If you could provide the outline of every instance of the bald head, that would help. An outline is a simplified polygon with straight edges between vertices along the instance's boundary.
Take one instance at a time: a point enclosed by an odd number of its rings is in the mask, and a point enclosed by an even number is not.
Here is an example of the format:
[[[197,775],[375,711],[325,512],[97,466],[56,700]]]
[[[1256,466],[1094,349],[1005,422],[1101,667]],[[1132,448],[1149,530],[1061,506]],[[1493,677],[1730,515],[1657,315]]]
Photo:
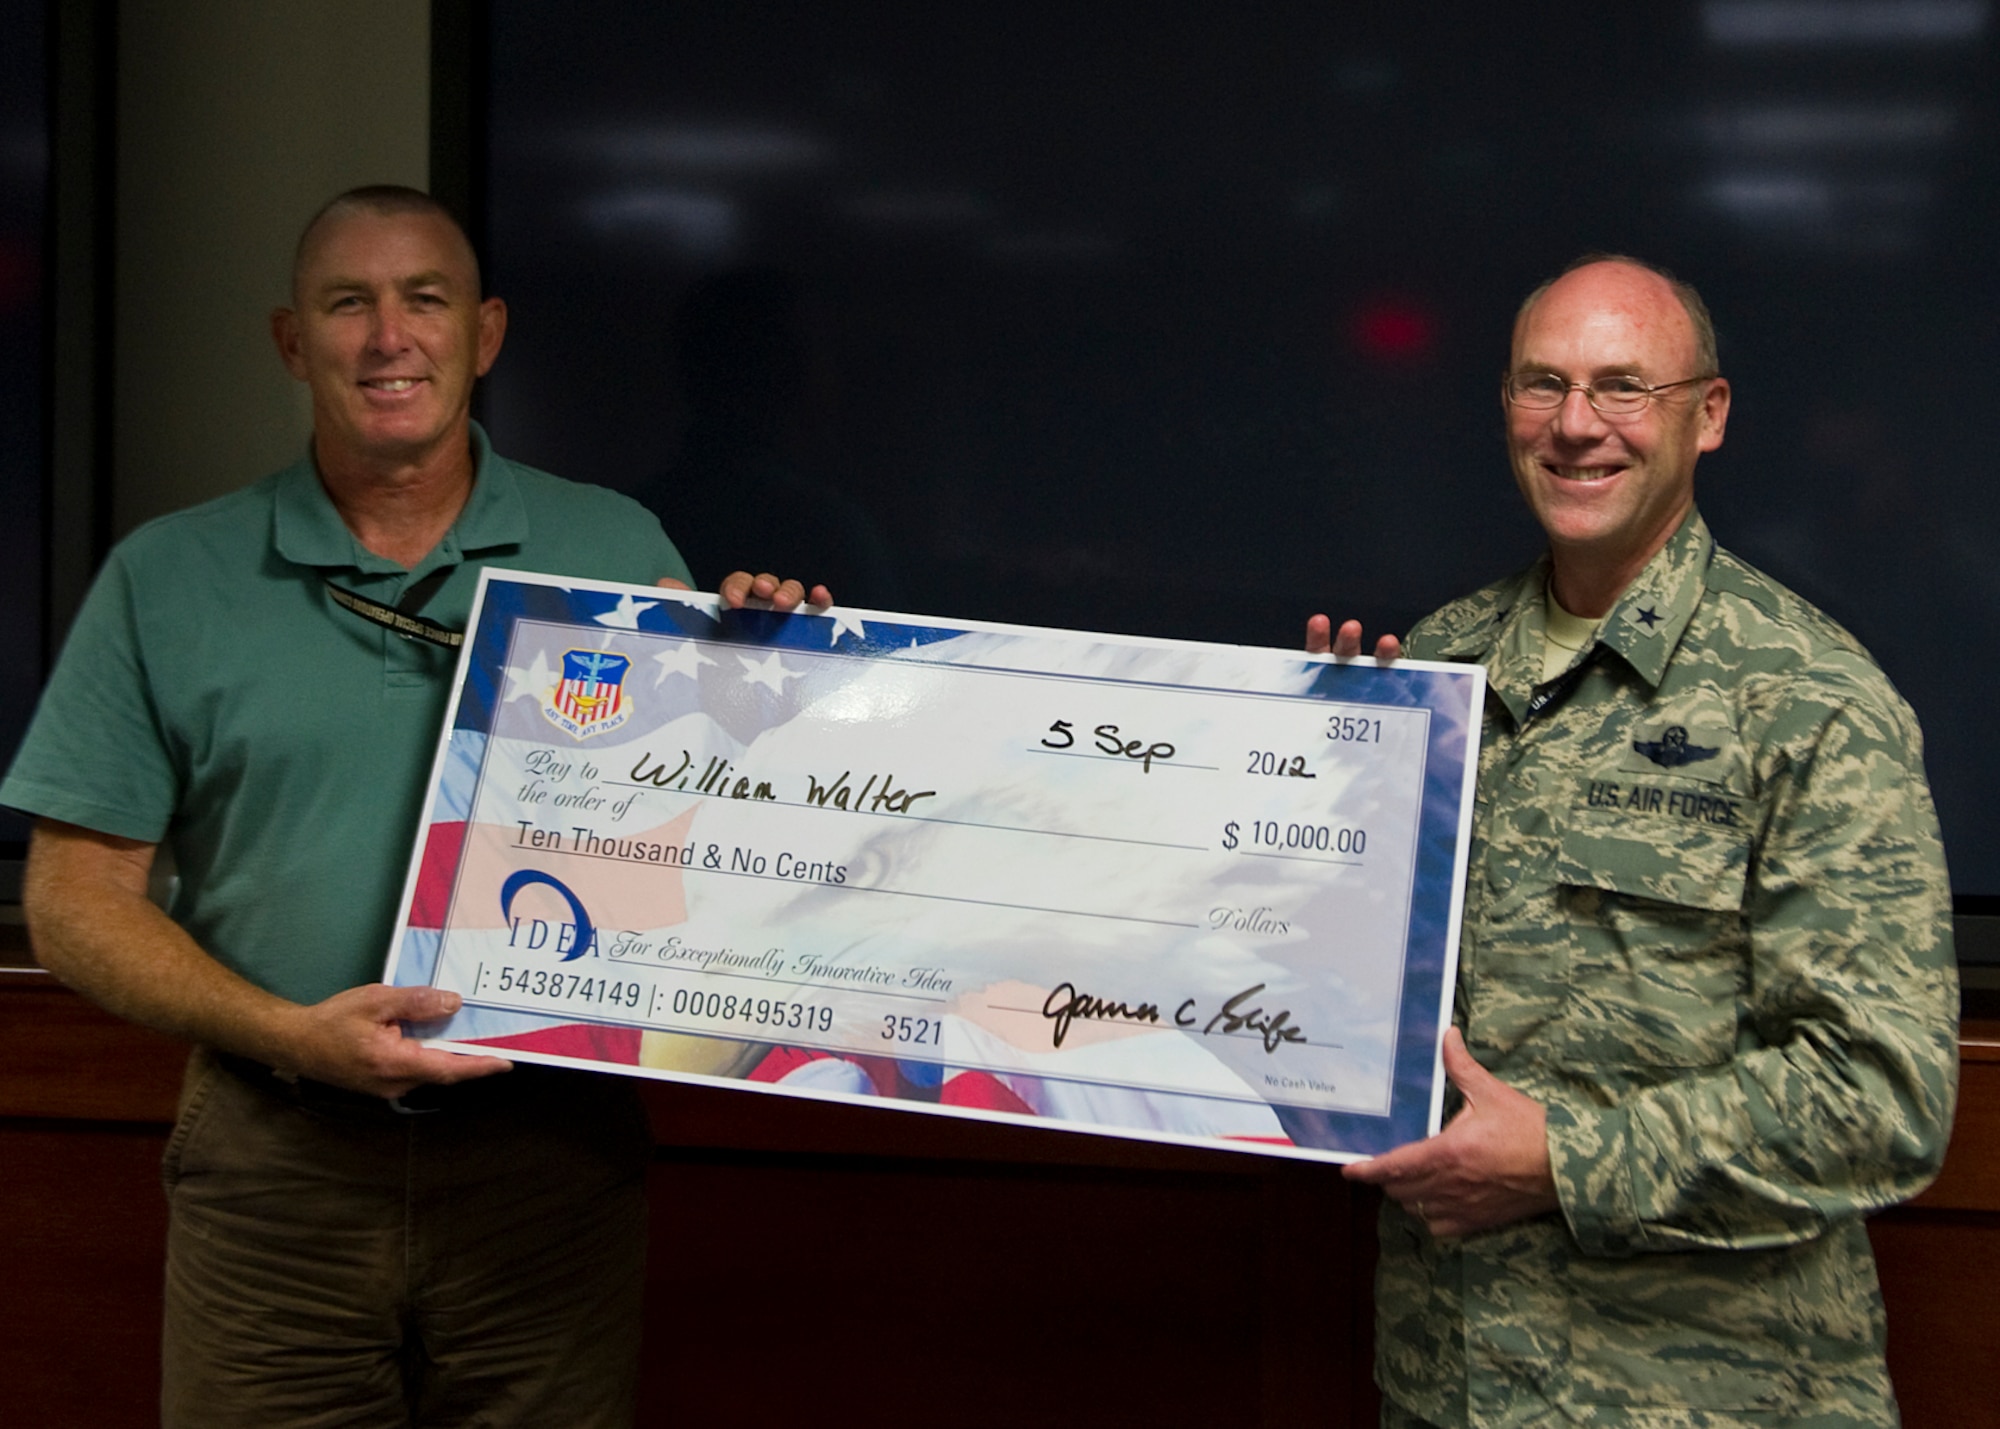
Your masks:
[[[370,185],[347,190],[325,203],[305,225],[296,246],[292,274],[292,294],[295,305],[301,300],[300,279],[317,256],[328,235],[346,221],[357,216],[389,217],[421,216],[435,220],[448,229],[454,257],[464,261],[471,276],[475,295],[483,291],[477,257],[464,231],[449,209],[434,197],[418,189],[399,185]]]
[[[1559,283],[1582,270],[1610,264],[1633,270],[1632,277],[1637,287],[1657,287],[1669,293],[1686,317],[1692,349],[1692,371],[1686,375],[1714,376],[1719,373],[1718,347],[1711,315],[1697,290],[1662,267],[1622,254],[1588,253],[1572,261],[1562,271],[1530,292],[1519,307],[1514,326],[1514,337],[1517,347],[1532,311]]]
[[[1523,306],[1513,333],[1510,375],[1531,380],[1533,388],[1502,387],[1509,450],[1517,484],[1548,537],[1553,564],[1552,591],[1564,608],[1579,616],[1600,617],[1679,527],[1693,505],[1693,478],[1698,457],[1722,444],[1729,404],[1729,384],[1714,373],[1713,341],[1704,310],[1690,308],[1687,288],[1647,265],[1613,257],[1582,262],[1540,289]],[[1611,384],[1644,391],[1637,405],[1600,406],[1600,387]]]

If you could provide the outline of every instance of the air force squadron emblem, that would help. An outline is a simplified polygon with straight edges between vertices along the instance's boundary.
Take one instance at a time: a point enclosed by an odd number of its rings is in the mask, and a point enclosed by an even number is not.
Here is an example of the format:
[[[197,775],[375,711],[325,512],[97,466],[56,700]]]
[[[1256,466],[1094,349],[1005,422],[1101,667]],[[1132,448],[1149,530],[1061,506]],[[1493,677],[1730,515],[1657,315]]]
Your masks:
[[[1663,768],[1675,768],[1713,758],[1719,753],[1719,746],[1702,746],[1689,743],[1687,730],[1682,725],[1666,727],[1658,741],[1633,740],[1632,746],[1635,751]]]
[[[543,706],[543,713],[554,725],[580,740],[617,729],[628,719],[632,708],[622,684],[631,664],[630,658],[605,651],[568,650],[563,654],[562,677]]]

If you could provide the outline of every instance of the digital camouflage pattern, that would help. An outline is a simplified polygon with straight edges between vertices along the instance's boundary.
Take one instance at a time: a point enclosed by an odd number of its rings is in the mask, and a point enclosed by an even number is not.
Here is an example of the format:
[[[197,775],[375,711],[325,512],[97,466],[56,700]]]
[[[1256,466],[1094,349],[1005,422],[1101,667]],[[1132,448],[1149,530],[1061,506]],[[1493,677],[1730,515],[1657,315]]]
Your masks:
[[[1957,1089],[1957,991],[1945,867],[1914,716],[1853,637],[1795,595],[1719,549],[1692,512],[1565,673],[1540,686],[1547,561],[1426,618],[1406,642],[1413,658],[1484,662],[1490,675],[1455,1014],[1478,1061],[1549,1108],[1548,1142],[1563,1213],[1440,1243],[1392,1202],[1385,1203],[1378,1291],[1378,1379],[1403,1407],[1441,1425],[1893,1425],[1898,1419],[1883,1360],[1884,1313],[1862,1216],[1917,1193],[1937,1172]]]

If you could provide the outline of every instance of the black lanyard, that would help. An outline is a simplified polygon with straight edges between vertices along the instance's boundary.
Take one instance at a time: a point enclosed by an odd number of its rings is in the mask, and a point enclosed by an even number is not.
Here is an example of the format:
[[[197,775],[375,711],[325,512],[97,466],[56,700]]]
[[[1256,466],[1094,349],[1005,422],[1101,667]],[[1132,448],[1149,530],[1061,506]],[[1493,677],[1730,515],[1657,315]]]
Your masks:
[[[456,567],[446,566],[435,570],[408,588],[395,607],[388,606],[336,584],[329,578],[323,578],[326,589],[336,603],[358,616],[410,638],[421,639],[445,648],[458,649],[463,645],[465,636],[417,613],[449,578]]]
[[[1581,681],[1602,648],[1596,645],[1574,666],[1556,680],[1541,688],[1532,697],[1520,722],[1524,727],[1565,699]]]

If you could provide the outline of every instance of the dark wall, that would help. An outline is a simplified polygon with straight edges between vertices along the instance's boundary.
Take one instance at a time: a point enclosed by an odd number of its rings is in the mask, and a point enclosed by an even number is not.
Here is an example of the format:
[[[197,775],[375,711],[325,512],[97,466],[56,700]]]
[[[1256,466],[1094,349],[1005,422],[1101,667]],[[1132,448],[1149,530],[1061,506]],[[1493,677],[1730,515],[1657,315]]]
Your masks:
[[[0,181],[0,613],[0,760],[9,760],[23,733],[43,676],[46,551],[46,412],[47,298],[43,280],[48,206],[50,57],[46,5],[39,0],[4,0],[0,9]],[[0,809],[0,856],[15,854],[26,833],[26,820]]]
[[[1018,3],[1007,7],[697,4],[659,7],[585,0],[564,7],[490,6],[484,220],[494,286],[512,302],[515,324],[485,400],[496,439],[515,456],[653,499],[705,582],[744,562],[825,576],[844,600],[952,615],[1290,646],[1318,608],[1393,627],[1531,557],[1537,541],[1503,464],[1497,387],[1512,310],[1524,291],[1584,249],[1636,251],[1697,282],[1716,313],[1736,403],[1727,446],[1703,465],[1699,496],[1722,541],[1828,609],[1868,643],[1921,713],[1959,891],[2000,895],[2000,768],[1985,727],[2000,681],[1984,652],[2000,632],[1999,514],[1978,418],[1999,365],[1994,17],[1986,0],[1905,5],[1734,0],[1656,7],[1340,7]]]

